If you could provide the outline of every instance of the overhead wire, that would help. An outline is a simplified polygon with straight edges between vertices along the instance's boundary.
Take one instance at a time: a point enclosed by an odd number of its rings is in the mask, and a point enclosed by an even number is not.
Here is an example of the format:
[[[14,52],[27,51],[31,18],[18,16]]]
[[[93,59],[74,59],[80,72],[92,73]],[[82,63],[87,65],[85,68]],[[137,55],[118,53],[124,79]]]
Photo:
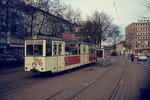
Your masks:
[[[118,18],[118,25],[119,23],[121,27],[121,24],[122,26],[119,14],[115,0],[113,0],[113,4]],[[121,35],[121,39],[122,37],[124,41],[125,36],[126,35]]]
[[[117,7],[115,0],[113,0],[113,4],[118,18],[119,24],[121,24],[120,16],[119,15]]]

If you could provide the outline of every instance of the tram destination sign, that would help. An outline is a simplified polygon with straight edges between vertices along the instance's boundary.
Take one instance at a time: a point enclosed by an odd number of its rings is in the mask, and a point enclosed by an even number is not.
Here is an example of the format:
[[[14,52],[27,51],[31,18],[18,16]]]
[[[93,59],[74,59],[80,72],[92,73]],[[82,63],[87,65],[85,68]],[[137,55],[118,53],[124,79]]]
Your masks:
[[[26,44],[43,44],[43,40],[26,40]]]

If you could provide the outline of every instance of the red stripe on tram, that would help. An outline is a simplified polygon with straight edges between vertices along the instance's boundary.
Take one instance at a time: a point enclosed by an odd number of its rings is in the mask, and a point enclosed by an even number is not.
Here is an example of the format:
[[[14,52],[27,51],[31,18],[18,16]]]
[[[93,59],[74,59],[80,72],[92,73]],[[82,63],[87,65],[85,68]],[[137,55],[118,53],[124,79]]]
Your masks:
[[[67,56],[63,59],[65,59],[65,66],[74,65],[75,64],[79,64],[80,62],[80,56]]]

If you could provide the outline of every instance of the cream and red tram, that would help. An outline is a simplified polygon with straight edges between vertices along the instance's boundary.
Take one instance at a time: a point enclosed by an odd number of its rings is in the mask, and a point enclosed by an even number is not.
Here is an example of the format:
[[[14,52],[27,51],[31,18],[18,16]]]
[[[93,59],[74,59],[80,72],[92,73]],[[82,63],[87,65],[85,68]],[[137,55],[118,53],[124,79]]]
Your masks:
[[[90,44],[80,42],[65,42],[67,41],[59,38],[55,38],[43,36],[40,36],[31,38],[25,40],[25,71],[29,71],[44,72],[50,72],[54,73],[70,69],[87,64],[96,62],[96,57],[95,46]]]

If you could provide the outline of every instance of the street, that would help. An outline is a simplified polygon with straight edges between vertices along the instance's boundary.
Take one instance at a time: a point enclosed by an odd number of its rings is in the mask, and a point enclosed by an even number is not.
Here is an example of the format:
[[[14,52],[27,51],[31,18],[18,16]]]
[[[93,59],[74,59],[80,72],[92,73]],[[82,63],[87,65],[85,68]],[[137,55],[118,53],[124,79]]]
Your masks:
[[[144,61],[142,62],[144,66],[148,68],[150,71],[150,57],[148,57],[147,61]]]
[[[112,58],[112,64],[108,66],[104,67],[98,66],[100,65],[95,64],[91,66],[90,65],[81,67],[73,70],[59,73],[50,75],[51,74],[36,74],[30,73],[23,71],[23,68],[10,69],[13,71],[6,71],[4,70],[0,71],[0,100],[146,100],[150,99],[149,94],[150,96],[150,71],[143,65],[150,65],[149,62],[150,60],[140,63],[132,63],[126,58],[119,56],[117,56]]]

